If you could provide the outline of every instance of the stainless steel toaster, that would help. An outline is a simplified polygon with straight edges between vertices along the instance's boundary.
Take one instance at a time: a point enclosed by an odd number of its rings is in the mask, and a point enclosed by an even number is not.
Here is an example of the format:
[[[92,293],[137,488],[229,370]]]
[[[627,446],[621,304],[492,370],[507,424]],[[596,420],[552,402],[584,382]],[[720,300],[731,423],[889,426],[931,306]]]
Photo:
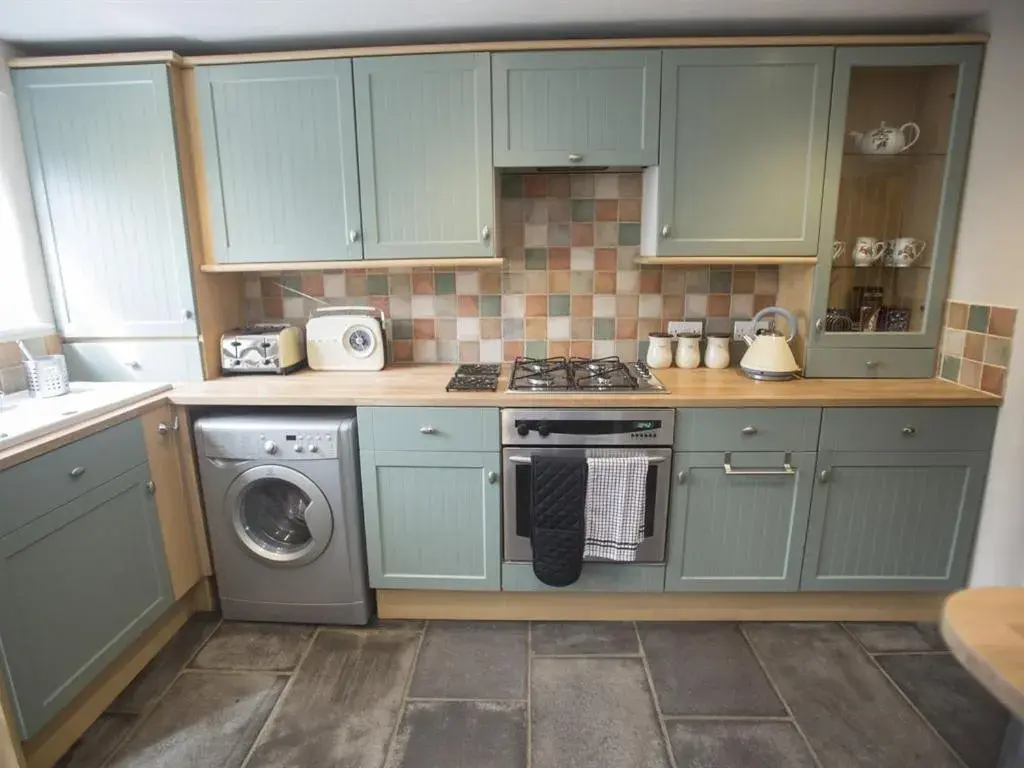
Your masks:
[[[302,331],[299,327],[287,324],[251,324],[225,333],[221,339],[221,357],[222,373],[226,375],[263,373],[274,374],[284,374],[292,372],[304,366],[306,361],[305,346]]]

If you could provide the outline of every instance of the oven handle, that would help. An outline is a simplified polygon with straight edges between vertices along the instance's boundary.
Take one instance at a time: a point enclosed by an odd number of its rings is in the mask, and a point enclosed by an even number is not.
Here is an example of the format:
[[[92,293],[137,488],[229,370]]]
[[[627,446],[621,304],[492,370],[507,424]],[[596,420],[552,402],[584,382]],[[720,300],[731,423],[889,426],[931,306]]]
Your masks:
[[[791,464],[791,454],[787,452],[784,458],[784,462],[782,468],[760,468],[738,469],[733,468],[731,462],[731,453],[725,453],[723,468],[726,475],[739,476],[772,476],[795,475],[795,470]]]
[[[508,461],[514,464],[531,464],[532,462],[530,456],[509,456]],[[649,464],[659,464],[667,461],[666,457],[660,456],[649,456],[647,459]]]

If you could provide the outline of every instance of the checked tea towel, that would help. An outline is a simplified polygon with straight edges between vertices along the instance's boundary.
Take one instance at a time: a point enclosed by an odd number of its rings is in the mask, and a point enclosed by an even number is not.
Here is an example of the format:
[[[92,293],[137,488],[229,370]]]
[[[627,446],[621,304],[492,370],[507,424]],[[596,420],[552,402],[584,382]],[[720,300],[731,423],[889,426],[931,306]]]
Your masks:
[[[648,458],[641,455],[606,457],[587,457],[588,470],[585,506],[585,541],[584,558],[624,562],[636,561],[637,550],[643,539],[646,502],[646,480],[648,468]]]

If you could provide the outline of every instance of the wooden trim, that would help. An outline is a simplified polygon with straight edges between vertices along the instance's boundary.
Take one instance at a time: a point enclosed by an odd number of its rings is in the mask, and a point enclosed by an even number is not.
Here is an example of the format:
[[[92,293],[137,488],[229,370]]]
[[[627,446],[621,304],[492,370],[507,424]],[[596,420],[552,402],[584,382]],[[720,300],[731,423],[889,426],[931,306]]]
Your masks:
[[[383,619],[526,620],[560,620],[575,621],[598,620],[747,621],[936,621],[947,593],[858,592],[833,593],[819,592],[793,593],[666,593],[650,594],[570,593],[468,592],[404,590],[377,590],[378,616]]]
[[[21,741],[21,735],[18,727],[13,704],[7,685],[0,681],[0,768],[25,768],[26,760]]]
[[[331,271],[363,269],[461,268],[471,268],[500,267],[505,260],[497,257],[478,258],[395,259],[385,260],[319,261],[278,263],[274,262],[256,263],[208,263],[202,265],[201,271],[207,273],[253,273],[307,271]]]
[[[172,50],[156,51],[54,56],[26,57],[13,58],[7,61],[9,69],[64,67],[120,65],[162,63],[182,65],[182,58]]]
[[[817,262],[817,256],[677,256],[673,257],[639,256],[633,261],[640,265],[664,266],[735,265],[793,265],[814,266]]]
[[[177,441],[181,464],[182,481],[198,560],[199,570],[202,576],[209,577],[213,574],[212,560],[209,548],[208,536],[204,514],[197,465],[197,455],[194,449],[191,420],[187,409],[179,406],[175,410],[175,416],[178,421]]]
[[[239,54],[187,56],[182,61],[187,66],[216,65],[256,62],[307,60],[313,59],[469,52],[498,52],[654,48],[713,47],[817,46],[826,45],[920,45],[985,44],[988,40],[987,34],[924,34],[920,35],[862,35],[706,37],[666,37],[516,41],[390,46],[360,47]]]

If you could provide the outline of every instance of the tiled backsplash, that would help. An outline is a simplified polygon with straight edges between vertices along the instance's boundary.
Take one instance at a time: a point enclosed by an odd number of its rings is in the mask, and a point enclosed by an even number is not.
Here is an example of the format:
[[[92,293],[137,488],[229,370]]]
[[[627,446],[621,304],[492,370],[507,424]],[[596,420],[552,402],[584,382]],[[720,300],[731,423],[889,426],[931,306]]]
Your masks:
[[[675,268],[638,266],[641,181],[636,173],[537,174],[505,174],[500,181],[498,242],[505,262],[500,269],[444,270],[440,269],[376,270],[249,276],[246,281],[247,317],[251,320],[285,320],[302,324],[316,304],[281,290],[279,282],[335,304],[378,306],[392,317],[396,361],[508,361],[519,355],[619,355],[630,360],[645,353],[648,333],[664,330],[668,320],[704,319],[710,332],[730,331],[732,319],[749,319],[758,310],[774,303],[778,287],[778,267]]]
[[[1017,313],[1017,309],[955,302],[947,302],[938,372],[939,377],[975,389],[1002,396],[1011,355],[1012,341]]]

